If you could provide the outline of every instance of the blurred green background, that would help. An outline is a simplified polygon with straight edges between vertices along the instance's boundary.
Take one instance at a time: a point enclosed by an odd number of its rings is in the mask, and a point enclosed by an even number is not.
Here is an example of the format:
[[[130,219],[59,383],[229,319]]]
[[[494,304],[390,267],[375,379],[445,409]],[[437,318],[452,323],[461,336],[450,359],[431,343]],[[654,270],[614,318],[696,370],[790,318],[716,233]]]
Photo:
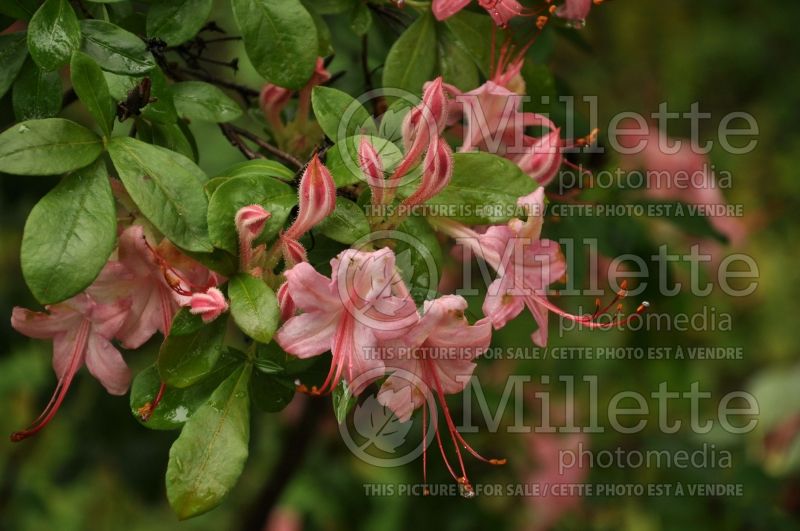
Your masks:
[[[742,346],[742,360],[574,361],[479,362],[480,381],[494,383],[488,402],[496,408],[508,373],[552,376],[597,374],[602,403],[620,389],[650,394],[665,380],[673,390],[686,391],[695,380],[718,397],[732,390],[757,389],[761,408],[759,428],[747,435],[659,433],[655,415],[644,432],[629,437],[610,432],[588,438],[591,449],[699,449],[704,442],[732,452],[732,468],[670,469],[593,469],[586,480],[595,483],[741,483],[742,497],[625,497],[591,496],[569,510],[555,526],[559,529],[627,529],[647,531],[679,529],[797,529],[800,525],[800,439],[790,432],[778,445],[770,431],[800,412],[797,325],[800,314],[800,248],[791,243],[799,236],[800,182],[795,164],[800,152],[800,74],[797,38],[800,3],[793,0],[759,3],[742,0],[608,0],[593,10],[578,40],[559,34],[541,41],[554,50],[547,63],[573,95],[598,95],[601,124],[618,111],[653,112],[662,100],[681,112],[696,100],[715,117],[701,128],[701,138],[714,138],[718,117],[730,111],[747,111],[757,118],[760,130],[758,149],[747,155],[730,155],[716,148],[710,156],[715,165],[733,173],[733,188],[725,192],[730,203],[743,204],[750,236],[736,251],[751,254],[760,269],[758,290],[750,297],[731,299],[718,292],[699,300],[686,293],[667,299],[646,293],[659,311],[696,312],[706,305],[733,316],[731,332],[586,332],[560,337],[551,329],[552,346]],[[146,430],[131,416],[126,397],[112,397],[83,372],[57,417],[40,436],[16,445],[0,438],[0,530],[252,529],[252,517],[279,491],[269,529],[533,529],[542,507],[523,497],[365,497],[363,483],[414,483],[420,481],[421,464],[389,469],[375,468],[356,459],[342,443],[327,401],[313,406],[322,414],[306,416],[298,428],[294,405],[282,415],[255,414],[249,463],[240,482],[221,508],[190,521],[178,523],[166,502],[163,479],[169,448],[177,433]],[[8,326],[13,305],[37,308],[19,273],[19,246],[25,218],[36,201],[54,185],[54,178],[3,177],[0,181],[0,299],[2,353],[0,357],[0,434],[23,428],[42,408],[54,384],[49,343],[27,340]],[[469,464],[473,482],[505,484],[523,482],[538,470],[554,466],[532,457],[532,436],[501,432],[466,436],[480,452],[508,457],[508,466],[494,469],[474,461]],[[214,126],[192,125],[201,147],[200,163],[210,176],[241,158],[221,137]],[[345,29],[332,25],[337,56],[329,69],[335,73],[357,60],[358,49]],[[496,336],[496,345],[518,346],[533,327],[526,317]],[[625,240],[617,247],[644,254],[662,242],[660,233],[644,231],[641,240]],[[126,358],[135,372],[153,361],[158,345],[154,342]],[[348,68],[335,86],[352,89],[362,85],[359,71]],[[434,451],[429,465],[432,482],[450,481]],[[0,105],[3,127],[12,119],[8,97]],[[230,26],[228,10],[219,1],[215,19]],[[380,29],[370,35],[376,56],[382,56]],[[245,63],[238,81],[258,83]],[[689,132],[682,121],[669,134],[685,137]],[[586,402],[586,387],[578,387],[577,403]],[[703,413],[713,416],[717,401],[711,401]],[[614,167],[614,156],[603,160],[600,167]],[[683,407],[675,418],[688,419],[689,410]],[[300,461],[300,438],[308,442]]]

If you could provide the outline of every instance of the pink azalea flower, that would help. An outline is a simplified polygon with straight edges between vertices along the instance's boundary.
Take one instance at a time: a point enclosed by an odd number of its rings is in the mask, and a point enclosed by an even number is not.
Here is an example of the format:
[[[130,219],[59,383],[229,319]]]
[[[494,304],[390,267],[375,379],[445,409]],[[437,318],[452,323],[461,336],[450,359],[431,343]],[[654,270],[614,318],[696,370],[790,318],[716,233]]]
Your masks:
[[[624,322],[619,318],[611,322],[599,323],[596,318],[606,311],[624,296],[624,289],[604,310],[599,309],[594,315],[575,315],[567,313],[547,300],[547,287],[566,274],[566,265],[558,243],[541,238],[544,210],[544,189],[540,186],[535,192],[519,199],[518,204],[528,212],[527,220],[513,219],[506,225],[492,226],[481,233],[454,221],[438,218],[431,218],[433,224],[489,264],[498,275],[488,288],[483,307],[484,314],[489,318],[496,329],[502,328],[509,321],[517,316],[527,307],[538,324],[538,329],[531,335],[535,345],[545,346],[547,341],[548,313],[552,312],[590,328],[612,328]],[[641,313],[649,305],[645,302],[637,308],[636,313]]]
[[[137,349],[159,331],[166,336],[179,306],[189,306],[193,291],[203,291],[219,283],[217,277],[203,266],[183,255],[166,240],[155,248],[148,242],[141,226],[135,225],[125,230],[119,238],[118,261],[109,261],[99,277],[87,291],[96,300],[107,303],[123,299],[130,299],[130,312],[116,335],[126,349]]]
[[[377,331],[398,330],[413,324],[417,320],[416,308],[395,268],[395,257],[392,251],[386,248],[375,252],[364,252],[351,249],[344,251],[331,261],[332,274],[330,279],[317,272],[306,262],[301,262],[285,272],[288,286],[287,290],[293,305],[303,313],[288,319],[275,335],[276,342],[287,352],[301,358],[313,357],[330,350],[332,354],[331,369],[322,387],[312,392],[321,393],[334,388],[343,377],[349,383],[360,381],[352,392],[359,394],[370,382],[359,380],[360,376],[372,370],[383,368],[383,363],[374,353],[378,346]]]
[[[479,5],[487,11],[497,25],[505,27],[512,18],[525,14],[525,10],[521,4],[515,0],[478,0]],[[444,20],[456,14],[469,4],[471,0],[433,0],[432,9],[434,15],[439,21]]]
[[[59,409],[77,371],[85,364],[93,376],[98,379],[110,394],[123,395],[128,389],[131,377],[130,371],[119,352],[110,341],[118,331],[126,318],[129,308],[127,300],[120,300],[110,305],[100,304],[87,294],[80,294],[64,302],[46,307],[46,312],[35,312],[15,306],[12,313],[11,324],[14,329],[28,337],[53,340],[53,367],[58,379],[58,384],[48,405],[39,417],[26,430],[14,433],[11,437],[12,441],[18,441],[35,434],[47,425]]]
[[[461,446],[481,460],[495,464],[502,464],[505,460],[487,460],[469,446],[457,430],[449,412],[444,395],[462,392],[476,366],[474,360],[488,348],[491,340],[491,324],[487,319],[483,319],[470,326],[463,314],[468,304],[461,296],[445,295],[438,299],[424,302],[424,312],[418,323],[409,330],[398,333],[384,333],[378,334],[392,339],[384,340],[383,358],[388,370],[396,369],[383,384],[377,398],[380,403],[391,409],[402,422],[408,421],[416,408],[423,407],[423,413],[429,408],[435,408],[437,399],[442,411],[461,469],[460,474],[456,474],[447,457],[442,444],[437,421],[436,436],[442,456],[448,469],[467,495],[473,494],[462,459]],[[423,424],[427,429],[427,420],[423,419]]]
[[[190,302],[190,313],[201,315],[203,322],[208,323],[214,320],[220,315],[228,310],[228,304],[223,294],[219,289],[213,287],[208,289],[205,293],[196,293],[192,294]]]

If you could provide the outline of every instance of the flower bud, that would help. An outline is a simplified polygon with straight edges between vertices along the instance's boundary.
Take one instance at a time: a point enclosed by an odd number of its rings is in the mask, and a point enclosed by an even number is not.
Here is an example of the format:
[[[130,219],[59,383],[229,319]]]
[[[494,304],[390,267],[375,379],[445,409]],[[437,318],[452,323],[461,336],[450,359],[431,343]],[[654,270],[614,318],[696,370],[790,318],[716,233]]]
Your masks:
[[[287,237],[284,235],[281,239],[281,243],[282,251],[287,268],[292,267],[299,263],[307,261],[307,257],[306,250],[300,242],[292,238]]]
[[[434,146],[429,149],[425,157],[423,164],[422,180],[420,185],[416,191],[403,202],[404,205],[409,206],[420,204],[430,199],[442,191],[449,183],[452,177],[453,165],[453,152],[449,145],[443,140],[437,139]]]
[[[192,294],[190,302],[190,313],[201,315],[202,319],[205,323],[211,322],[228,309],[228,304],[224,296],[220,290],[212,287],[208,289],[205,293],[196,293]]]
[[[528,151],[520,157],[517,163],[521,169],[541,185],[544,186],[551,182],[558,173],[563,161],[563,156],[561,150],[563,144],[560,138],[560,130],[557,127],[547,134],[537,139],[532,145],[528,147]]]
[[[296,306],[288,290],[289,284],[288,282],[284,282],[279,288],[276,294],[280,308],[281,320],[284,322],[295,315],[296,311]]]
[[[239,251],[240,267],[242,271],[248,271],[253,257],[252,244],[253,242],[263,230],[267,221],[268,221],[272,214],[259,205],[254,204],[243,207],[238,210],[235,217],[235,223],[239,240]]]
[[[285,108],[294,93],[290,90],[273,84],[265,84],[262,89],[259,96],[259,106],[268,123],[274,127],[281,125],[280,116],[281,111]]]
[[[366,178],[368,184],[372,194],[372,203],[378,205],[384,204],[385,195],[384,190],[386,183],[383,170],[383,163],[381,158],[370,141],[365,137],[363,137],[359,146],[359,165]]]
[[[319,160],[318,156],[315,154],[301,177],[299,188],[299,210],[297,218],[285,233],[286,238],[296,240],[333,212],[336,205],[336,190],[333,178],[329,171]]]

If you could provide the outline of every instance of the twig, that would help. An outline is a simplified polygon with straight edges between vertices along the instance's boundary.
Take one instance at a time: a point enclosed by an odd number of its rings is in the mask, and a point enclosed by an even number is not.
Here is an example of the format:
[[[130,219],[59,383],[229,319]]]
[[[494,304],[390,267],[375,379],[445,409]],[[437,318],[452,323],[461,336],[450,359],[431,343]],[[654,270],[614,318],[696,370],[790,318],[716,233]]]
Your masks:
[[[245,157],[251,160],[265,157],[249,148],[240,136],[235,132],[231,130],[231,126],[229,124],[219,123],[219,127],[222,133],[229,141],[232,145],[240,150]]]
[[[225,88],[236,91],[247,103],[252,98],[257,98],[259,95],[259,91],[246,86],[242,85],[216,77],[204,71],[200,71],[190,70],[175,66],[172,70],[201,80]]]

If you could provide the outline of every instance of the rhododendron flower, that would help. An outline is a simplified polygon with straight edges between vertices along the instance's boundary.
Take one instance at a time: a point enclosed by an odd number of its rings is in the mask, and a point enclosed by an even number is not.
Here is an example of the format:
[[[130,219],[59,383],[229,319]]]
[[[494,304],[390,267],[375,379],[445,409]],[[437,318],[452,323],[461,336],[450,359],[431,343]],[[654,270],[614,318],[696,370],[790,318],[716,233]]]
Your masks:
[[[205,293],[196,293],[192,294],[190,302],[190,313],[201,315],[203,322],[207,323],[214,320],[228,309],[228,304],[223,294],[219,289],[213,287],[208,289]]]
[[[134,349],[140,347],[159,330],[164,336],[168,333],[173,317],[179,306],[188,306],[193,292],[198,291],[202,292],[218,283],[218,278],[205,267],[183,255],[166,240],[155,248],[148,242],[141,226],[135,225],[125,230],[119,238],[118,261],[110,261],[87,292],[101,302],[111,302],[123,299],[130,299],[130,310],[116,336],[125,348]]]
[[[364,252],[351,249],[344,251],[331,261],[332,274],[330,279],[320,274],[307,262],[300,263],[285,272],[288,293],[294,305],[301,313],[288,319],[275,335],[276,342],[287,352],[301,358],[313,357],[330,350],[332,354],[331,369],[322,387],[315,391],[321,393],[334,388],[343,377],[348,383],[355,382],[360,375],[384,365],[374,354],[378,346],[377,332],[403,329],[417,320],[416,308],[396,269],[394,253],[388,247],[374,252]],[[361,381],[352,391],[357,395],[370,381]]]
[[[518,316],[526,306],[536,321],[539,328],[532,334],[532,341],[538,346],[546,346],[547,339],[548,313],[552,312],[590,328],[612,328],[625,322],[620,319],[603,323],[596,322],[598,317],[624,296],[624,288],[608,306],[592,315],[575,315],[567,313],[548,301],[546,288],[566,274],[566,264],[557,242],[540,239],[544,213],[544,189],[540,186],[536,191],[518,200],[518,205],[525,208],[528,214],[527,220],[513,219],[506,225],[492,226],[480,233],[455,221],[431,217],[432,224],[452,237],[460,244],[469,249],[495,269],[498,277],[489,285],[483,307],[484,314],[490,318],[495,328],[502,328],[510,320]],[[637,308],[636,313],[641,313],[649,305],[645,302]]]
[[[499,26],[506,26],[511,19],[525,13],[523,6],[515,0],[478,0],[478,4],[487,11],[494,21]],[[456,14],[469,4],[471,0],[433,0],[432,9],[435,17],[439,20],[444,20]]]
[[[393,337],[384,341],[383,358],[388,370],[399,369],[402,373],[391,374],[383,384],[377,397],[379,402],[392,410],[402,422],[409,420],[414,410],[425,405],[428,400],[438,400],[460,465],[460,474],[456,473],[448,460],[436,425],[436,438],[447,468],[468,495],[473,494],[463,462],[460,446],[464,446],[468,451],[480,459],[495,464],[500,464],[505,461],[484,459],[469,446],[457,430],[449,412],[444,395],[462,392],[476,366],[474,360],[488,348],[491,340],[491,323],[485,318],[470,326],[463,314],[468,304],[461,296],[446,295],[434,300],[425,302],[423,315],[415,326],[399,335],[395,333],[379,333],[380,336]],[[423,420],[423,426],[427,427],[427,421]]]
[[[47,306],[45,312],[36,312],[17,307],[13,309],[11,324],[14,329],[28,337],[53,340],[53,367],[58,379],[58,384],[49,403],[43,412],[26,430],[12,434],[11,440],[18,441],[35,434],[47,425],[60,407],[77,371],[85,364],[93,376],[113,395],[123,395],[128,389],[131,377],[130,372],[120,353],[110,341],[119,330],[129,312],[129,300],[120,300],[113,304],[101,304],[85,293],[58,304]]]

